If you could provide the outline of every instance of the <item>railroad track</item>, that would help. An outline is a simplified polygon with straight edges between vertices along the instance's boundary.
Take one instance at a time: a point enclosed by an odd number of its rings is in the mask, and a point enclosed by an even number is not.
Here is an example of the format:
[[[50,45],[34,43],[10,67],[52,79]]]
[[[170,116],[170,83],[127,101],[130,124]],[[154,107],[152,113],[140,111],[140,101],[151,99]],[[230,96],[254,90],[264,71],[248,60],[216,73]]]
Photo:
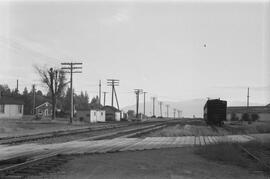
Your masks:
[[[255,149],[244,147],[243,145],[239,144],[238,144],[241,150],[248,156],[259,163],[261,166],[262,164],[262,169],[268,173],[269,175],[270,173],[270,148],[268,147],[267,147],[263,149],[259,147]]]
[[[61,152],[66,152],[71,149],[62,149],[53,152],[43,153],[37,155],[25,157],[18,157],[3,161],[0,161],[0,178],[25,178],[31,175],[35,175],[39,173],[46,172],[51,169],[64,163],[68,160],[68,157],[61,155]],[[126,129],[100,135],[81,139],[79,139],[83,141],[90,140],[94,140],[109,139],[123,137],[133,137],[166,127],[167,125],[163,123],[156,124],[151,124],[144,126],[136,126],[131,129]],[[2,168],[1,166],[2,163]]]
[[[37,134],[31,135],[17,136],[13,137],[9,137],[1,138],[0,141],[0,145],[4,145],[8,144],[9,145],[35,141],[45,139],[60,137],[65,136],[73,135],[78,134],[89,133],[89,132],[105,130],[124,127],[131,125],[132,124],[128,124],[124,123],[126,124],[112,124],[104,125],[100,126],[90,127],[79,129],[67,130],[50,132]]]

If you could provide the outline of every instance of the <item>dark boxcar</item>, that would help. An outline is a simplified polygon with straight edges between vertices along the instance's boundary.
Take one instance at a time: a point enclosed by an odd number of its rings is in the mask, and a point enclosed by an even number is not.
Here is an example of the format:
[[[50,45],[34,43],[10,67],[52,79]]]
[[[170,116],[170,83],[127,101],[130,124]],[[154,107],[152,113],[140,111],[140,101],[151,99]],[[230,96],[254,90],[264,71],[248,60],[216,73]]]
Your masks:
[[[218,99],[212,99],[207,101],[204,107],[204,120],[205,120],[207,124],[212,125],[217,125],[221,126],[224,122],[222,122],[226,120],[226,113],[227,105],[227,101],[222,100]]]

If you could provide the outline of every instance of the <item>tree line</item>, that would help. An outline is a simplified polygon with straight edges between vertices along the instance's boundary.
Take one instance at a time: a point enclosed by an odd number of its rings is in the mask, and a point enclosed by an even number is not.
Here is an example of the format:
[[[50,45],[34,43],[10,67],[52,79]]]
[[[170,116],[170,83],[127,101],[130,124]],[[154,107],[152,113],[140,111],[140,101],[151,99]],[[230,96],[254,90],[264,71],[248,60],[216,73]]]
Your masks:
[[[4,97],[10,97],[18,100],[23,102],[24,104],[24,114],[27,115],[33,114],[34,97],[33,88],[29,90],[26,86],[23,91],[24,92],[19,92],[18,90],[14,89],[10,89],[8,85],[6,85],[0,84],[0,90],[3,98]],[[59,96],[58,96],[55,102],[55,106],[59,113],[60,110],[62,114],[64,114],[68,115],[70,110],[70,88],[68,88]],[[74,94],[74,101],[75,109],[79,110],[82,109],[88,109],[89,104],[89,97],[87,93],[88,92],[84,92],[82,90],[80,94]],[[51,93],[48,91],[45,95],[41,90],[37,90],[35,93],[35,106],[37,106],[45,102],[53,103],[52,102],[51,97]],[[96,103],[98,101],[98,97],[93,97],[90,104]]]
[[[62,69],[58,68],[52,68],[40,67],[36,66],[34,67],[40,78],[40,81],[45,88],[45,95],[41,90],[35,91],[35,107],[43,103],[49,101],[52,105],[52,119],[54,119],[56,115],[56,111],[60,112],[63,115],[69,115],[71,104],[70,106],[71,94],[71,89],[67,87],[70,81],[67,81],[66,74]],[[26,86],[21,94],[17,89],[11,89],[6,85],[0,85],[0,91],[2,96],[13,97],[24,102],[24,114],[28,115],[29,114],[33,114],[34,96],[33,89],[29,90]],[[84,93],[82,90],[80,94],[74,94],[74,107],[78,110],[83,109],[87,109],[90,107],[100,107],[98,96],[93,97],[89,105],[89,97],[86,91]]]

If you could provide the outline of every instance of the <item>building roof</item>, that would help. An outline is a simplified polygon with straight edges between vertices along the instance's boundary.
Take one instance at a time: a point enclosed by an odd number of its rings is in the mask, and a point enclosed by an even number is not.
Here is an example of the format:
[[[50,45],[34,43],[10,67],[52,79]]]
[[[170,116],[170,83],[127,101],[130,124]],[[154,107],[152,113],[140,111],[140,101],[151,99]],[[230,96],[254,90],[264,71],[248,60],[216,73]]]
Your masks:
[[[44,102],[40,104],[35,107],[36,109],[41,107],[45,105],[46,104],[49,104],[45,106],[47,107],[48,106],[48,107],[52,104],[47,101],[45,102]]]
[[[116,108],[112,106],[103,106],[102,109],[105,110],[110,110],[114,112],[122,112]]]
[[[252,113],[270,113],[270,105],[265,105],[267,106],[248,106],[250,107],[244,106],[235,106],[227,107],[227,112],[230,113],[249,113],[247,112]]]
[[[16,98],[12,97],[1,97],[0,100],[0,104],[14,104],[23,105],[24,103],[24,102]]]

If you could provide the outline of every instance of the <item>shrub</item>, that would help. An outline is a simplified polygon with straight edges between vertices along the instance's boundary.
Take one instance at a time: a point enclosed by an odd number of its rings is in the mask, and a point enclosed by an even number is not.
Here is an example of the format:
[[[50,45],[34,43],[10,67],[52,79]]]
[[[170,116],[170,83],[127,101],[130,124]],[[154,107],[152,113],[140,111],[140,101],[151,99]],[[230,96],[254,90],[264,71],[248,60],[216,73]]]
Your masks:
[[[231,121],[238,121],[239,119],[234,112],[233,114],[232,112],[231,117]]]
[[[242,120],[245,121],[249,121],[250,119],[250,117],[248,113],[244,113],[242,116]]]
[[[259,119],[259,115],[255,113],[254,112],[251,116],[252,121],[257,121]]]

